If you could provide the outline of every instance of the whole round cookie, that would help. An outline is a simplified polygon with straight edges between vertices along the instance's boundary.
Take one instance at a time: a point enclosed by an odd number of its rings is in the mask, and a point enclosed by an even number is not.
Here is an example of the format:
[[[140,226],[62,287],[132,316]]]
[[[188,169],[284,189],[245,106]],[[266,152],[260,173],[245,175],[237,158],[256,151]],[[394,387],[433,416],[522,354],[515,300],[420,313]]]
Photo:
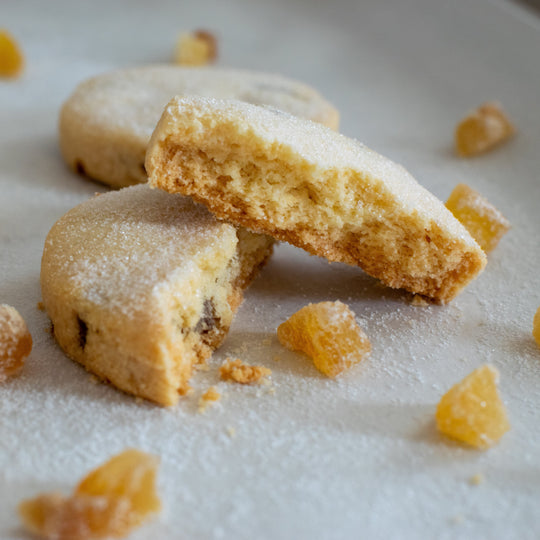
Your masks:
[[[147,178],[144,163],[146,146],[166,104],[176,95],[195,95],[244,101],[254,104],[268,105],[295,115],[324,124],[333,129],[338,129],[339,112],[315,90],[304,84],[279,75],[247,71],[212,68],[191,68],[168,65],[158,65],[116,71],[98,76],[81,83],[61,108],[59,129],[61,152],[66,162],[76,171],[115,188],[146,182]]]

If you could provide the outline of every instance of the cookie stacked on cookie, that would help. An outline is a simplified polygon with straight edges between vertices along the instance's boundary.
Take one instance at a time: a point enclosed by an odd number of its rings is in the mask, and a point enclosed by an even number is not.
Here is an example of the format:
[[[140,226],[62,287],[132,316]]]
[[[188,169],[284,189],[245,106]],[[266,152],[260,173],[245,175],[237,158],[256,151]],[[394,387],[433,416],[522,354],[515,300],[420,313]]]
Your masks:
[[[63,157],[72,168],[112,187],[132,186],[92,198],[70,211],[57,222],[47,236],[42,260],[41,279],[43,302],[52,322],[56,339],[68,356],[84,365],[88,370],[125,391],[166,406],[174,404],[187,389],[193,366],[205,360],[222,341],[242,300],[242,293],[270,257],[274,239],[218,220],[210,212],[190,198],[150,189],[147,185],[131,185],[147,181],[143,164],[147,143],[166,103],[176,94],[190,93],[248,100],[254,103],[263,103],[337,127],[337,110],[310,87],[280,76],[232,70],[194,69],[169,66],[158,66],[121,71],[97,77],[81,84],[61,109],[60,140]]]
[[[149,185],[130,187],[89,200],[61,217],[49,234],[44,249],[41,278],[44,303],[53,323],[55,336],[66,353],[97,375],[125,391],[171,406],[187,388],[193,366],[207,358],[222,340],[242,299],[242,292],[270,256],[274,239],[287,241],[317,256],[358,266],[390,287],[402,288],[442,303],[452,300],[483,268],[487,259],[476,242],[440,201],[419,185],[405,169],[364,146],[335,132],[339,113],[313,89],[279,76],[224,70],[159,67],[123,71],[95,78],[81,85],[62,108],[59,137],[64,158],[76,170],[115,188],[149,181]],[[172,97],[159,120],[161,108]]]
[[[258,107],[244,102],[198,97],[176,97],[167,106],[150,142],[146,157],[146,167],[151,185],[169,192],[185,194],[206,205],[217,217],[288,242],[329,260],[357,265],[390,287],[405,289],[443,303],[452,300],[486,265],[485,254],[468,232],[439,200],[416,182],[405,169],[357,142],[318,124],[270,107]]]

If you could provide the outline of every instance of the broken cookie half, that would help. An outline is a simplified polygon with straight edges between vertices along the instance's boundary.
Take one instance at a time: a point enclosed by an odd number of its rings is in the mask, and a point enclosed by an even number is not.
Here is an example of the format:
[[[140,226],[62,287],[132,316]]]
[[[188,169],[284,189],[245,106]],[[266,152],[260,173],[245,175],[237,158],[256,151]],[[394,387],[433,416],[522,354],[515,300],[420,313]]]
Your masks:
[[[125,391],[165,405],[173,405],[187,389],[193,365],[206,359],[225,337],[234,313],[242,301],[242,293],[272,253],[273,240],[267,236],[251,233],[215,219],[204,207],[183,196],[169,194],[141,185],[94,197],[71,210],[54,225],[47,237],[42,258],[41,281],[43,301],[52,322],[56,339],[68,356],[84,365],[88,370]]]
[[[176,97],[167,106],[153,134],[147,151],[146,166],[151,185],[173,193],[184,193],[205,204],[217,217],[288,242],[329,260],[357,265],[390,287],[406,289],[444,303],[450,300],[482,270],[486,263],[486,256],[467,231],[435,196],[419,185],[405,169],[357,142],[320,125],[271,108],[233,101],[196,97]]]

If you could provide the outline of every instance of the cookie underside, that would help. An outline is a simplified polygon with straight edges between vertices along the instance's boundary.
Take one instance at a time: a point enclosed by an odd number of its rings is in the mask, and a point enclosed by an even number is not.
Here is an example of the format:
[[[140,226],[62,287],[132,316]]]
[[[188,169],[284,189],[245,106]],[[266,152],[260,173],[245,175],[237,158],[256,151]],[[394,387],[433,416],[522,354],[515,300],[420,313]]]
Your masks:
[[[237,102],[196,98],[174,98],[166,109],[154,133],[147,153],[146,166],[152,186],[189,195],[206,205],[215,215],[258,232],[266,233],[329,259],[359,266],[391,287],[404,289],[444,302],[451,300],[485,266],[485,254],[440,201],[419,185],[404,169],[363,146],[323,127],[268,108],[255,107]]]
[[[97,197],[71,210],[54,225],[47,238],[42,261],[41,282],[43,301],[52,322],[55,338],[66,353],[93,373],[125,391],[164,405],[173,405],[186,390],[193,366],[209,357],[226,335],[234,313],[242,301],[242,292],[270,256],[273,242],[270,238],[243,231],[217,221],[203,208],[182,196],[172,196],[151,190],[146,186],[137,186]]]

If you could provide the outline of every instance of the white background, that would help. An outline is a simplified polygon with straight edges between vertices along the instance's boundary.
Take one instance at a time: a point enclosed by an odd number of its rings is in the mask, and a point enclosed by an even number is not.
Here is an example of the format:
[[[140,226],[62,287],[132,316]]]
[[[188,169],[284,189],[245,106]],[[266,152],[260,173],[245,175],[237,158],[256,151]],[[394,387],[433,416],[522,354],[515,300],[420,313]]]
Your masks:
[[[540,305],[540,175],[540,23],[533,15],[502,1],[443,0],[223,2],[1,1],[1,23],[17,37],[28,59],[24,75],[16,81],[0,81],[0,301],[17,307],[29,323],[35,346],[20,377],[0,386],[0,539],[25,539],[14,510],[19,500],[50,489],[67,493],[86,472],[129,445],[162,456],[159,484],[165,508],[160,518],[133,533],[132,539],[419,539],[540,538],[540,351],[531,336],[533,314]],[[219,36],[219,65],[279,72],[316,86],[342,112],[342,131],[406,166],[419,181],[444,201],[456,183],[464,182],[480,191],[508,217],[514,227],[490,256],[486,271],[449,306],[412,307],[401,292],[385,289],[356,268],[330,264],[283,244],[249,291],[224,346],[213,357],[210,371],[194,377],[195,394],[168,410],[137,401],[107,386],[92,384],[87,373],[64,356],[48,333],[47,314],[38,311],[40,258],[46,232],[64,212],[104,187],[72,174],[63,164],[57,146],[58,109],[80,80],[111,69],[169,60],[179,31],[207,27]],[[275,339],[276,326],[305,303],[339,299],[349,304],[372,340],[372,356],[336,381],[323,378],[306,357],[284,350]],[[453,384],[485,361],[501,370],[501,390],[513,428],[495,448],[483,453],[446,440],[435,431],[434,410],[441,395]],[[456,158],[451,150],[454,125],[468,110],[489,99],[500,99],[519,130],[516,138],[495,152],[468,161]],[[197,414],[197,398],[210,385],[218,382],[217,367],[232,354],[271,367],[274,392],[219,383],[223,401],[204,415]],[[470,478],[480,472],[485,481],[472,486]]]

